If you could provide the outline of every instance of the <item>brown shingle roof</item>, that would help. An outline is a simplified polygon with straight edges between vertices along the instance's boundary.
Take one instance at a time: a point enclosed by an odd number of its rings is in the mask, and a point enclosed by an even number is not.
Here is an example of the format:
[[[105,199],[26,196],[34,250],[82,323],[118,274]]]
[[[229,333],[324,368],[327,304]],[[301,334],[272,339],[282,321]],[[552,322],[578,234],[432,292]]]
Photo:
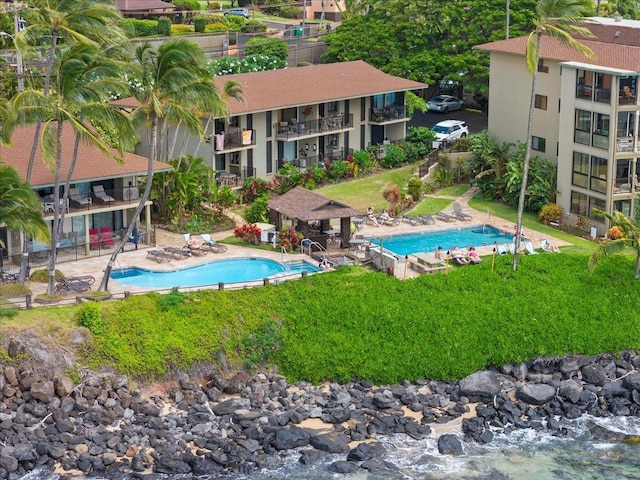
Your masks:
[[[217,77],[216,81],[219,91],[223,91],[224,83],[228,80],[237,81],[242,85],[245,99],[244,103],[231,99],[229,105],[232,115],[264,111],[295,106],[355,98],[372,95],[426,88],[426,84],[389,75],[362,61],[352,61],[308,66],[262,72],[228,75]]]
[[[590,48],[595,55],[592,59],[562,44],[553,38],[545,36],[542,39],[540,49],[540,58],[562,61],[582,62],[590,65],[640,72],[640,29],[614,25],[589,24],[585,25],[597,36],[593,38],[579,38],[580,42]],[[527,36],[510,39],[483,44],[473,47],[478,49],[490,52],[497,52],[525,56]],[[620,35],[616,38],[615,33],[620,30]]]
[[[317,221],[326,220],[356,216],[361,216],[362,213],[355,209],[300,187],[297,187],[278,197],[271,199],[268,204],[269,208],[289,217],[303,221]]]
[[[97,149],[86,144],[80,142],[78,158],[71,182],[76,182],[128,176],[133,175],[146,175],[148,162],[147,158],[131,153],[123,155],[124,164],[119,164]],[[12,146],[0,145],[0,161],[15,168],[21,176],[25,178],[35,132],[35,124],[18,128],[12,133]],[[53,185],[55,181],[55,176],[44,164],[40,149],[38,149],[31,178],[31,186],[38,187]],[[63,151],[62,172],[68,172],[71,162],[75,138],[69,126],[63,129]],[[160,162],[155,162],[154,171],[165,171],[173,169],[170,165]]]
[[[137,12],[145,12],[153,10],[172,10],[176,7],[171,3],[160,0],[116,0],[115,5],[117,9],[124,13]]]

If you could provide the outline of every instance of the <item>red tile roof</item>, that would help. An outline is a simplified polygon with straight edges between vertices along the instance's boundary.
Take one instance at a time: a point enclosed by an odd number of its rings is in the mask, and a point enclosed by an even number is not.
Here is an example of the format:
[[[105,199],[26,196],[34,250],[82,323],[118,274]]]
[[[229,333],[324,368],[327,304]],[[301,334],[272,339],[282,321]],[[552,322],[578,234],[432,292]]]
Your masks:
[[[260,72],[220,76],[216,78],[216,83],[221,92],[226,80],[238,81],[243,87],[245,102],[241,103],[233,99],[228,102],[232,115],[272,110],[282,108],[362,97],[378,94],[427,88],[426,84],[388,75],[362,61],[352,61],[308,66]],[[352,109],[360,107],[352,105]]]
[[[80,142],[78,160],[72,178],[72,182],[76,182],[121,177],[133,175],[146,175],[148,162],[147,158],[131,153],[124,154],[124,164],[119,164],[95,148]],[[25,178],[35,132],[35,124],[15,129],[12,138],[12,146],[0,145],[0,162],[12,166]],[[31,186],[38,187],[53,185],[55,181],[54,175],[44,164],[40,149],[38,149],[31,179]],[[69,127],[63,129],[63,154],[62,171],[67,172],[70,166],[75,138]],[[171,170],[171,166],[161,162],[155,162],[153,171],[164,171]]]
[[[371,95],[427,88],[426,84],[389,75],[362,61],[352,61],[259,72],[220,76],[215,79],[219,92],[223,91],[225,82],[230,80],[238,82],[243,86],[244,102],[239,102],[233,99],[228,100],[231,116],[303,105],[357,98]],[[113,104],[126,108],[137,108],[140,104],[134,97],[114,101]]]
[[[587,24],[586,27],[594,34],[596,38],[579,38],[580,42],[590,48],[595,55],[592,59],[562,44],[551,37],[543,36],[540,48],[540,57],[545,59],[580,62],[595,66],[640,72],[640,32],[638,28],[625,27],[621,25],[615,25]],[[525,36],[475,46],[474,48],[490,52],[495,52],[525,56],[527,37]],[[620,34],[616,35],[619,30]]]
[[[117,9],[124,13],[133,12],[145,12],[155,10],[172,10],[176,7],[171,3],[160,0],[115,0],[115,5]]]

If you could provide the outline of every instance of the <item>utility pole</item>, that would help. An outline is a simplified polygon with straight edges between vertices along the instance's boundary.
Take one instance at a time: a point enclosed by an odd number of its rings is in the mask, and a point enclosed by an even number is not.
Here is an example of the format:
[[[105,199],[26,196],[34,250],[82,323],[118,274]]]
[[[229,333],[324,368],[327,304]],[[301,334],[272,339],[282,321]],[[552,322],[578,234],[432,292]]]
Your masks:
[[[19,2],[9,3],[4,2],[0,7],[0,13],[13,13],[14,17],[14,34],[12,35],[5,32],[0,32],[0,36],[9,36],[14,42],[14,46],[16,49],[16,65],[17,83],[18,91],[24,91],[24,76],[23,61],[21,53],[15,44],[15,35],[16,35],[25,28],[25,20],[19,17],[19,12],[28,8],[28,5]]]
[[[506,38],[508,41],[510,35],[509,31],[510,17],[510,0],[506,0],[506,25],[505,29],[506,33]]]

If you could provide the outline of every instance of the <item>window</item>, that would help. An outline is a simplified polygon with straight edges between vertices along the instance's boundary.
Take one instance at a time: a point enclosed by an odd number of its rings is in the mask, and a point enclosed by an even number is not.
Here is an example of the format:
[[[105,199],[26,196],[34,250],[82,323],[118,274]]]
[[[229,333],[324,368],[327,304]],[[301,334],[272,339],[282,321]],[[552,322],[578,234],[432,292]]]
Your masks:
[[[581,187],[588,188],[589,168],[589,156],[590,155],[578,152],[573,152],[573,167],[572,184]]]
[[[545,152],[546,144],[546,139],[544,138],[533,136],[532,139],[532,149],[536,151]]]
[[[591,172],[590,189],[597,192],[602,193],[606,193],[607,165],[607,159],[603,158],[595,157],[591,157]]]
[[[576,110],[575,117],[575,123],[574,142],[587,145],[590,145],[591,129],[591,112],[583,110]]]
[[[594,115],[594,130],[592,142],[592,146],[604,149],[608,149],[609,145],[610,116],[606,114],[596,113]]]
[[[581,193],[572,191],[571,194],[571,202],[570,211],[575,214],[582,215],[586,216],[587,212],[587,206],[588,198],[586,194]]]
[[[273,112],[270,111],[266,112],[266,137],[268,138],[272,136],[272,113]],[[251,128],[253,127],[248,127]]]
[[[547,110],[547,96],[535,94],[535,108],[543,110]]]
[[[604,222],[603,218],[594,214],[594,210],[597,209],[601,211],[606,211],[606,204],[605,200],[599,198],[593,197],[589,197],[589,218],[600,222]]]
[[[540,59],[539,58],[538,63],[537,71],[543,73],[548,73],[549,71],[549,66],[547,65],[545,65],[544,59]]]
[[[266,173],[268,174],[273,173],[273,168],[272,141],[267,141],[266,148]]]

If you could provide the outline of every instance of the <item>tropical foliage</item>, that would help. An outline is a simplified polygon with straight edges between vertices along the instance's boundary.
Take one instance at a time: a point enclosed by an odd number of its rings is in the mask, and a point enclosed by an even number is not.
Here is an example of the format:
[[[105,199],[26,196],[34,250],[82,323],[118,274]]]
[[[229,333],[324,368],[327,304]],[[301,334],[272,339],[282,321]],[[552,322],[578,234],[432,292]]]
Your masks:
[[[601,242],[589,259],[589,269],[592,271],[606,259],[612,255],[619,253],[629,247],[635,251],[636,259],[634,274],[634,279],[640,278],[640,221],[631,218],[616,210],[613,215],[599,210],[594,209],[597,216],[603,217],[611,223],[612,227],[609,231],[613,234],[607,235],[607,239]]]

